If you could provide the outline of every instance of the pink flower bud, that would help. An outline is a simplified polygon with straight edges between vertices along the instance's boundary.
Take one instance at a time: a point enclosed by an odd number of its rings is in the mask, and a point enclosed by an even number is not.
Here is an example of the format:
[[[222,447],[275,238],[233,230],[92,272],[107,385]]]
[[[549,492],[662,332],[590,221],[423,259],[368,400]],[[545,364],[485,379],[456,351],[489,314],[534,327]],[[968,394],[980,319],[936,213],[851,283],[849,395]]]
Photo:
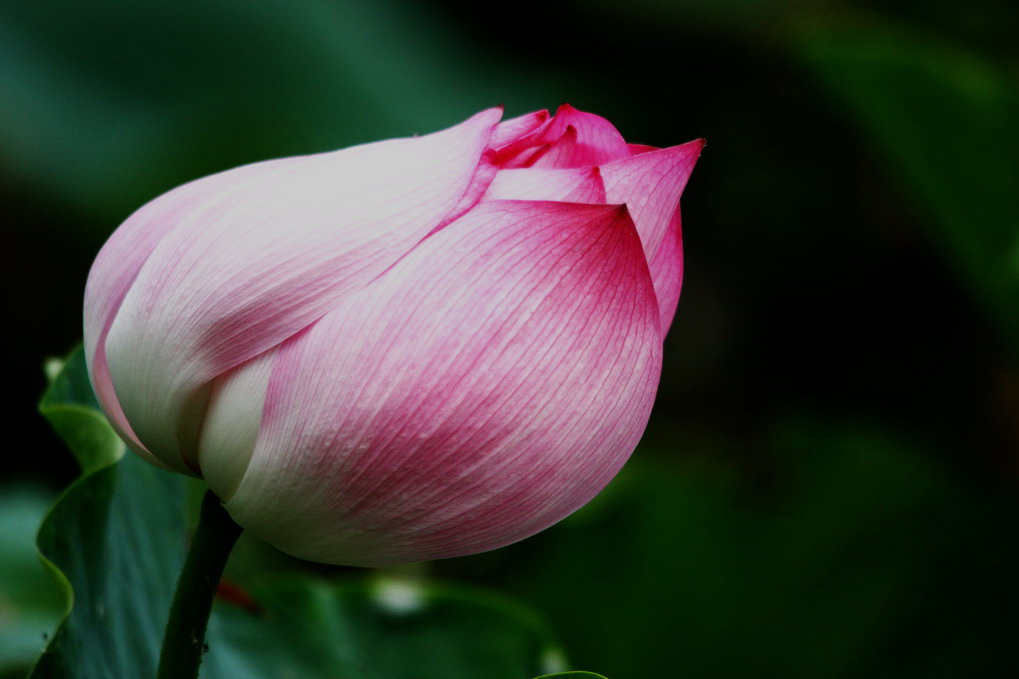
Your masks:
[[[111,423],[134,451],[158,466],[203,477],[241,527],[294,555],[322,562],[376,566],[467,554],[499,547],[538,532],[587,503],[616,474],[636,445],[648,420],[660,374],[662,341],[676,311],[682,272],[679,198],[704,143],[696,141],[663,150],[628,144],[607,120],[563,105],[552,118],[545,110],[500,123],[501,110],[485,110],[451,129],[421,137],[384,141],[328,153],[255,163],[194,181],[150,201],[126,220],[100,251],[89,276],[84,311],[86,353],[94,388]]]

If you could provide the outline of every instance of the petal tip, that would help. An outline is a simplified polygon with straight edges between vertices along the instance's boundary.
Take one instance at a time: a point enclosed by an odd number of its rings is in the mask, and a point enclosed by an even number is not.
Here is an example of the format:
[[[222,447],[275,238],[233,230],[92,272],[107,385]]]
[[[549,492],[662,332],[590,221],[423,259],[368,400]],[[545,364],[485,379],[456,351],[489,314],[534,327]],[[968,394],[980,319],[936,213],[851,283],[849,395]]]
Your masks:
[[[633,220],[629,207],[626,203],[621,203],[619,204],[608,204],[606,207],[612,208],[609,213],[613,220],[626,220],[632,222]]]
[[[501,104],[485,109],[468,118],[468,121],[476,121],[480,124],[494,126],[502,119],[504,112],[504,106]]]

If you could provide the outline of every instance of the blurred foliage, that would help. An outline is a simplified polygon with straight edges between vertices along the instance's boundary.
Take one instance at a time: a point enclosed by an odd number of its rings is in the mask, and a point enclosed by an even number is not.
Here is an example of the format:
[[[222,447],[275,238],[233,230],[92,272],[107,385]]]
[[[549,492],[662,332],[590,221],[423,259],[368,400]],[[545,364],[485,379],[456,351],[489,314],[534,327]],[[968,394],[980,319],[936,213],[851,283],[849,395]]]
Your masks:
[[[354,3],[268,1],[254,4],[233,0],[166,2],[48,0],[29,3],[5,3],[0,10],[0,85],[8,100],[0,115],[0,135],[5,163],[28,182],[40,184],[73,207],[109,220],[96,226],[104,232],[127,211],[175,184],[232,165],[276,156],[320,151],[378,139],[432,131],[522,90],[534,97],[532,83],[522,74],[492,73],[475,54],[460,53],[440,41],[434,18],[422,7],[400,2]]]
[[[971,289],[974,301],[983,305],[985,313],[1000,325],[1010,348],[1019,352],[1019,219],[1019,84],[983,59],[916,31],[868,25],[858,26],[830,25],[809,27],[801,37],[802,58],[815,69],[838,105],[846,107],[862,125],[860,143],[872,147],[875,161],[887,160],[912,194],[944,255]]]
[[[612,677],[1015,676],[1019,611],[1015,526],[1019,438],[1019,260],[1016,14],[1008,0],[903,0],[631,2],[523,0],[493,16],[491,6],[442,0],[212,2],[40,0],[0,3],[0,205],[12,252],[7,275],[9,382],[23,394],[43,391],[37,364],[80,338],[80,299],[88,267],[105,236],[136,206],[180,182],[244,162],[439,129],[500,101],[510,115],[567,101],[607,116],[630,140],[664,146],[703,136],[710,142],[684,198],[687,264],[683,301],[667,344],[665,374],[644,446],[602,498],[553,530],[502,551],[430,565],[431,572],[518,595],[552,620],[574,662]],[[12,451],[0,495],[0,673],[25,663],[61,610],[60,597],[31,565],[29,537],[41,518],[42,501],[78,475],[77,467],[25,398],[12,407]],[[293,577],[352,577],[354,573],[301,564],[246,538],[230,563],[227,575],[253,592],[268,571]],[[56,428],[73,449],[89,441],[74,434],[89,416],[71,407]]]
[[[1012,647],[1015,631],[1014,569],[1019,549],[1007,535],[1019,509],[1014,501],[989,497],[978,488],[956,482],[946,467],[887,432],[861,423],[823,425],[799,418],[779,426],[765,452],[774,456],[777,477],[764,484],[700,454],[678,462],[652,458],[653,451],[642,449],[609,490],[588,507],[550,531],[504,551],[440,564],[441,574],[484,579],[539,605],[555,621],[575,661],[615,677],[653,676],[671,667],[678,676],[833,677],[905,677],[1013,676],[1019,669]]]
[[[441,679],[482,677],[520,679],[563,666],[564,660],[544,623],[527,608],[507,598],[477,589],[442,587],[387,580],[366,583],[326,584],[306,577],[290,583],[278,582],[253,588],[250,592],[260,608],[258,616],[237,607],[220,606],[210,624],[208,641],[219,646],[209,653],[203,666],[202,677],[269,679],[279,676],[329,679],[340,677],[355,679]]]

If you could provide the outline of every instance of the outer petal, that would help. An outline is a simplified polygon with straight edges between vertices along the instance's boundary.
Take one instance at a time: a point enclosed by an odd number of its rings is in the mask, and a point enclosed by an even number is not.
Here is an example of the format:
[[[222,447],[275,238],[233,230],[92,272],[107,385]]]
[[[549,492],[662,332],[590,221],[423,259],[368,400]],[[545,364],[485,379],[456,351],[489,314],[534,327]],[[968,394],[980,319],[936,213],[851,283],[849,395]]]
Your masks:
[[[666,336],[676,313],[682,285],[684,266],[680,208],[677,207],[665,236],[661,244],[648,265],[653,279],[661,316],[661,326],[663,338]]]
[[[671,219],[679,203],[680,197],[703,147],[703,139],[678,146],[644,153],[600,166],[608,203],[625,203],[631,211],[649,261],[653,258],[666,234]]]
[[[287,172],[267,172],[224,194],[220,185],[192,184],[196,203],[184,214],[166,214],[159,199],[142,210],[152,210],[155,220],[169,219],[179,223],[154,248],[128,291],[106,338],[106,356],[112,383],[125,414],[140,442],[162,461],[181,471],[196,467],[194,453],[210,379],[266,351],[322,316],[345,296],[375,278],[454,212],[469,208],[464,194],[482,195],[476,186],[470,190],[499,111],[490,109],[447,131],[413,139],[393,140],[305,158]]]
[[[500,169],[494,162],[495,152],[488,150],[480,158],[471,181],[457,203],[428,235],[434,233],[460,217],[475,206],[483,198]]]
[[[525,168],[500,170],[485,195],[485,200],[511,199],[518,200],[544,200],[601,204],[605,204],[605,189],[597,167],[588,167],[562,170]]]
[[[167,193],[132,214],[109,238],[93,263],[86,288],[84,303],[84,340],[86,361],[96,394],[109,420],[134,450],[154,463],[165,466],[152,456],[138,440],[124,415],[110,379],[105,350],[106,337],[123,300],[145,262],[159,243],[193,210],[199,208],[208,193],[232,194],[241,191],[255,179],[262,180],[300,165],[300,158],[284,158],[252,164],[190,182]],[[158,202],[159,210],[151,209]]]
[[[225,504],[235,519],[249,531],[296,555],[321,561],[359,565],[383,565],[470,553],[510,543],[541,530],[583,505],[611,479],[636,445],[649,415],[662,363],[659,312],[639,240],[624,208],[556,203],[488,201],[419,246],[386,274],[281,347],[272,372],[258,443],[242,481],[208,478],[211,487],[237,485]],[[245,397],[231,382],[217,395],[224,400]],[[246,452],[208,449],[201,456],[240,455]]]

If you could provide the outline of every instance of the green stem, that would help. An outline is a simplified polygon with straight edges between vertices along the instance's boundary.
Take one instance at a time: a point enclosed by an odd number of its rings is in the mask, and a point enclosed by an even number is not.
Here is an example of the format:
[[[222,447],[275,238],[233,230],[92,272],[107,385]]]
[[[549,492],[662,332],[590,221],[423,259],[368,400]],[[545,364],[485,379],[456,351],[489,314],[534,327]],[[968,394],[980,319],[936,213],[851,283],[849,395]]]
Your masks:
[[[205,634],[214,596],[225,565],[232,549],[242,530],[231,518],[217,497],[209,490],[203,500],[198,526],[178,581],[163,640],[157,679],[197,679],[199,668],[205,648]]]

